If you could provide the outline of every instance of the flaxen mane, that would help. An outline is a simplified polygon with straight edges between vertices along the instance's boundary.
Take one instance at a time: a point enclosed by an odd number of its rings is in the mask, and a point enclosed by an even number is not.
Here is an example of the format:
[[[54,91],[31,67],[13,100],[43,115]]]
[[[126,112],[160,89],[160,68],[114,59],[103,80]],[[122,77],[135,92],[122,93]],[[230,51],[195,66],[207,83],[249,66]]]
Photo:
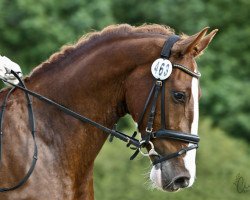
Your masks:
[[[98,32],[92,32],[85,35],[80,38],[75,44],[71,45],[67,45],[63,46],[59,52],[55,53],[46,61],[41,64],[32,71],[31,75],[34,75],[45,70],[47,70],[48,67],[52,65],[59,65],[62,60],[67,56],[68,56],[74,52],[78,49],[86,46],[91,43],[95,43],[108,38],[113,37],[118,37],[124,34],[131,33],[153,33],[165,35],[173,34],[174,32],[172,29],[166,26],[154,24],[152,25],[144,25],[137,27],[131,26],[127,24],[122,24],[120,25],[111,25]]]

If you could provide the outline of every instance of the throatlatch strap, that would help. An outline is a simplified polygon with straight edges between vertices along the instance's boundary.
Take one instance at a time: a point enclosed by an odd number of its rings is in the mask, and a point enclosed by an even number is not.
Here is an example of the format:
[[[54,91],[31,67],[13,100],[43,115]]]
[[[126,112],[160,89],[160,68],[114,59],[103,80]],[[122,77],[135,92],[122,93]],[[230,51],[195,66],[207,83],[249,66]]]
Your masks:
[[[170,36],[168,40],[165,41],[163,48],[161,52],[161,57],[166,59],[170,59],[169,58],[171,54],[171,49],[174,44],[180,39],[180,37],[176,35],[171,35],[173,36]]]

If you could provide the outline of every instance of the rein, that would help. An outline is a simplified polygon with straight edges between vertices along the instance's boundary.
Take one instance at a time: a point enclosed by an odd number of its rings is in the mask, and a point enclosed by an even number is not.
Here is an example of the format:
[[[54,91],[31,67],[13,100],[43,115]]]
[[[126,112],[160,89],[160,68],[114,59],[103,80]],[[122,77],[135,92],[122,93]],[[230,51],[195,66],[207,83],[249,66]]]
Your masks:
[[[137,156],[140,151],[143,156],[155,156],[158,158],[153,161],[153,165],[157,164],[186,153],[187,151],[198,148],[199,137],[188,133],[183,133],[178,131],[168,130],[166,129],[165,120],[165,79],[156,78],[153,86],[146,101],[143,111],[138,122],[138,126],[139,128],[151,100],[151,106],[146,129],[146,136],[140,140],[136,139],[137,131],[131,136],[116,130],[116,126],[112,129],[104,126],[78,113],[73,111],[58,103],[26,88],[24,83],[14,71],[10,71],[19,81],[18,85],[14,84],[3,78],[0,79],[13,87],[5,97],[0,115],[0,163],[2,158],[3,126],[3,122],[5,110],[8,98],[15,89],[19,89],[24,92],[27,100],[27,105],[29,117],[29,123],[34,144],[34,152],[31,166],[24,178],[14,186],[9,188],[0,188],[0,192],[4,192],[14,190],[22,186],[28,179],[31,175],[35,167],[38,156],[38,151],[35,138],[35,121],[33,112],[32,103],[30,99],[30,95],[46,103],[54,106],[66,114],[71,116],[81,121],[92,125],[110,135],[110,143],[115,137],[127,143],[127,147],[129,147],[135,151],[129,160],[133,160]],[[156,138],[163,139],[167,138],[187,143],[192,143],[192,145],[181,149],[174,153],[164,156],[159,155],[155,150],[151,140]],[[191,76],[197,78],[201,76],[200,74],[192,71],[183,65],[177,64],[172,65],[168,59],[169,59],[171,53],[171,49],[175,42],[179,40],[179,36],[173,35],[165,42],[161,55],[161,59],[165,62],[167,61],[174,67],[181,70]],[[156,110],[156,104],[160,91],[161,93],[161,129],[157,131],[153,132],[153,127]],[[152,146],[148,154],[144,153],[140,150],[148,145]],[[159,75],[161,75],[163,69],[164,65],[160,65]],[[169,67],[164,73],[167,72],[170,77]],[[130,147],[132,145],[135,147]]]
[[[32,162],[30,167],[27,173],[26,174],[15,186],[7,188],[0,188],[0,192],[5,192],[14,190],[20,187],[28,180],[32,173],[35,167],[38,157],[38,150],[36,142],[35,133],[36,133],[35,129],[35,121],[32,104],[29,94],[26,91],[25,93],[27,104],[28,111],[30,130],[31,128],[31,133],[34,145],[34,150]],[[12,92],[14,91],[16,87],[13,87],[8,93],[5,98],[3,102],[1,111],[0,116],[0,134],[1,132],[0,139],[0,163],[2,160],[2,150],[3,130],[3,123],[4,115],[6,107],[7,101]],[[20,78],[15,72],[11,71],[11,72],[19,81],[19,86],[25,89],[26,89],[26,87],[22,80]]]

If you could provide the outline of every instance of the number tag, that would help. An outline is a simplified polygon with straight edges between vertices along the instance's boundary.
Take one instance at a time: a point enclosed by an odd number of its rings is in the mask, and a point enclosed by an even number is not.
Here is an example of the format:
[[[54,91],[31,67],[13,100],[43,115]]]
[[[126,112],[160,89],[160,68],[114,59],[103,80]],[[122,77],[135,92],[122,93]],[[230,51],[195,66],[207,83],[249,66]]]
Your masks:
[[[170,61],[166,59],[158,58],[160,59],[155,60],[152,65],[151,67],[151,71],[153,75],[156,79],[163,80],[167,79],[171,74],[172,72],[172,65]]]

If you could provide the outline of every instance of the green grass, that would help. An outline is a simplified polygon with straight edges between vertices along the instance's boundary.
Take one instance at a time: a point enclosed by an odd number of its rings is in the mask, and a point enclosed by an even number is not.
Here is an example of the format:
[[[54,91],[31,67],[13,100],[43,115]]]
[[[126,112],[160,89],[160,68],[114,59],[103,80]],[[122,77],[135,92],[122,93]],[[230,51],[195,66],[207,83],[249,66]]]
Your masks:
[[[197,158],[197,178],[193,187],[176,193],[166,193],[161,191],[153,190],[149,188],[148,174],[151,168],[149,160],[140,156],[133,161],[128,160],[132,152],[124,146],[125,144],[117,140],[112,143],[107,142],[98,157],[95,164],[94,178],[95,186],[95,198],[98,200],[135,200],[139,199],[148,200],[156,199],[181,200],[196,200],[200,199],[205,200],[215,199],[236,200],[234,199],[242,200],[249,199],[250,195],[250,190],[245,193],[238,193],[234,184],[236,177],[239,173],[244,177],[246,183],[250,186],[250,155],[249,144],[241,140],[232,138],[219,129],[211,127],[211,121],[202,119],[199,128],[201,140]]]

